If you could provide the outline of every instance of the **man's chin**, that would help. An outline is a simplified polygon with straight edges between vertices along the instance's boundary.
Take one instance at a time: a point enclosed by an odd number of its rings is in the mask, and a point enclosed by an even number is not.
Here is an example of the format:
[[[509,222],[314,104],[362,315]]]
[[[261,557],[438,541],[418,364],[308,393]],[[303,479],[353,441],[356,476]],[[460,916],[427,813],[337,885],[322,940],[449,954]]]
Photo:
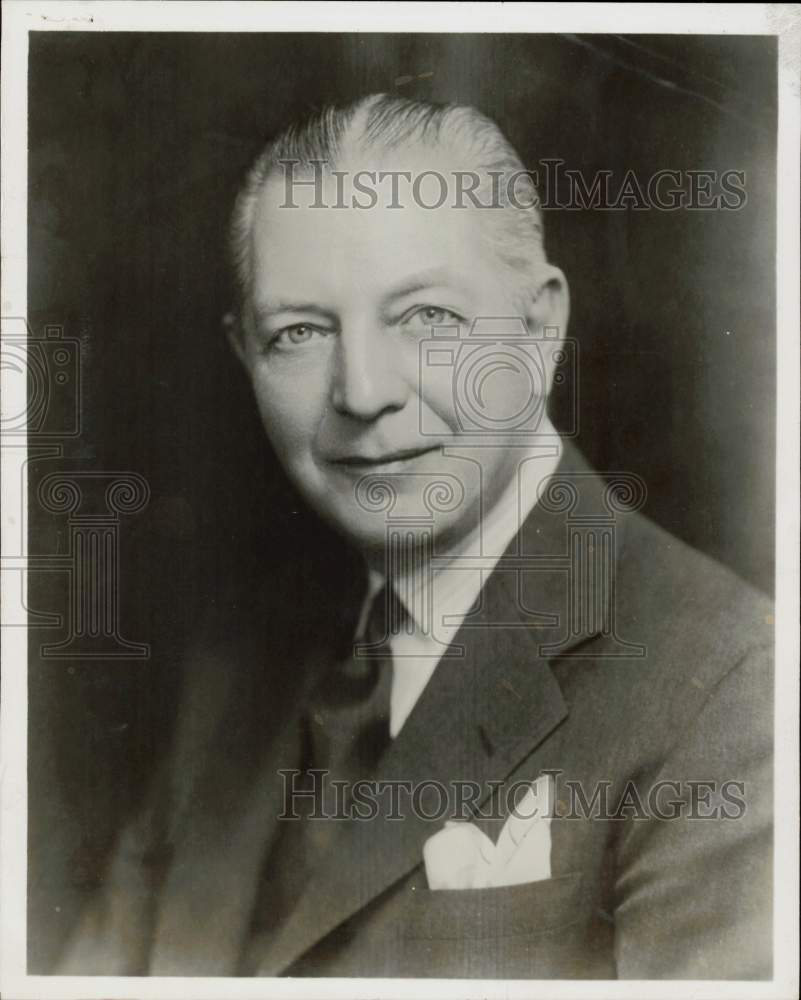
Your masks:
[[[470,525],[463,509],[458,517],[443,515],[423,517],[417,512],[416,516],[406,515],[396,509],[389,512],[370,512],[355,506],[346,512],[333,510],[317,510],[333,529],[364,555],[370,566],[383,572],[387,567],[390,560],[404,573],[403,566],[419,565],[420,560],[448,551],[470,532]]]

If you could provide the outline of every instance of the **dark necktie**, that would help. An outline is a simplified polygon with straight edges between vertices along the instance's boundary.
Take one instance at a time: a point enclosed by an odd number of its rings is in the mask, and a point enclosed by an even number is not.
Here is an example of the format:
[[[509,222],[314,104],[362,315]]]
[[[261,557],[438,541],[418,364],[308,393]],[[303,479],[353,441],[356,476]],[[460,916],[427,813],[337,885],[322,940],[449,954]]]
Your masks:
[[[393,667],[390,640],[406,625],[407,617],[392,587],[385,586],[373,599],[362,635],[321,679],[311,695],[307,718],[310,767],[326,771],[326,785],[334,780],[348,783],[339,801],[347,806],[350,786],[359,779],[370,778],[390,741],[389,722]],[[318,827],[326,824],[311,823]]]
[[[305,769],[327,771],[322,793],[327,814],[334,815],[331,780],[346,782],[338,804],[341,811],[346,811],[353,782],[371,777],[390,740],[389,721],[393,666],[390,639],[412,624],[391,586],[385,587],[374,597],[362,635],[348,646],[312,688],[304,721],[306,750]],[[342,822],[336,819],[309,819],[312,802],[306,797],[291,810],[306,815],[298,822],[284,821],[279,839],[266,863],[254,911],[251,933],[243,951],[240,974],[254,975],[268,942],[292,909],[318,866],[332,862],[332,842]],[[309,789],[313,785],[307,772],[306,781],[299,777],[298,784]]]

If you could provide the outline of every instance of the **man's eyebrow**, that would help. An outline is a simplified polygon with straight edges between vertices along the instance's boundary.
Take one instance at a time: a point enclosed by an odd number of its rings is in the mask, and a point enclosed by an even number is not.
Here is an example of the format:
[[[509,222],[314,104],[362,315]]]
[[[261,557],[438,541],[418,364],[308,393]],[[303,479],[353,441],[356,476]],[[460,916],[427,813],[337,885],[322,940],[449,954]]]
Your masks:
[[[385,305],[403,297],[429,288],[446,285],[454,285],[453,275],[448,269],[444,268],[434,268],[409,276],[389,291],[382,299]]]
[[[254,304],[254,312],[257,320],[263,320],[279,314],[290,313],[302,313],[311,314],[322,318],[331,319],[334,315],[332,310],[324,308],[313,302],[301,302],[277,300],[265,300]]]
[[[440,267],[422,271],[405,278],[386,293],[383,297],[384,306],[404,297],[429,288],[446,285],[454,286],[453,274],[446,267]],[[284,300],[268,299],[254,303],[254,312],[257,320],[268,319],[277,314],[290,313],[306,313],[328,319],[335,319],[334,310],[323,308],[318,303]]]

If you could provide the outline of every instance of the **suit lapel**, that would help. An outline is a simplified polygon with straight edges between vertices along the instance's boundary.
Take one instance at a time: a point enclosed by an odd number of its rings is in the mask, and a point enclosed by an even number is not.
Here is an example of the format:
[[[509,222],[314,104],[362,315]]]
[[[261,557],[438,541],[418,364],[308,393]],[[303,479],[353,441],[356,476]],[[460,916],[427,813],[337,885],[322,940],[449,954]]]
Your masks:
[[[352,635],[363,583],[360,564],[343,561],[343,585],[323,603],[316,578],[310,573],[302,573],[303,588],[299,594],[291,583],[276,597],[277,582],[272,579],[240,609],[226,644],[204,646],[189,670],[174,743],[164,811],[169,818],[165,838],[172,857],[158,900],[150,956],[150,975],[235,975],[258,891],[263,862],[277,838],[285,794],[279,770],[300,768],[303,754],[300,718],[316,675],[329,664],[331,636]],[[290,623],[285,622],[286,597],[289,593],[298,616]]]
[[[437,782],[452,794],[454,781],[476,782],[482,788],[478,806],[491,794],[492,782],[502,782],[567,716],[566,704],[547,661],[537,656],[537,647],[528,630],[489,625],[459,632],[453,642],[467,650],[464,659],[443,658],[400,733],[387,752],[374,777],[380,782],[407,782],[414,788],[425,782]],[[408,794],[401,801],[402,821],[383,819],[389,803],[384,799],[377,819],[343,821],[331,848],[331,864],[313,878],[290,916],[268,946],[259,969],[259,975],[280,975],[305,951],[421,863],[423,843],[443,825],[414,814]],[[519,610],[510,573],[495,572],[487,583],[481,611],[486,623],[500,620],[511,623]],[[436,799],[423,803],[424,811],[435,812]],[[543,631],[555,633],[553,625]]]
[[[219,664],[233,678],[228,692],[215,707],[216,729],[177,822],[173,816],[174,855],[159,901],[149,971],[152,976],[184,974],[225,976],[235,974],[258,887],[262,862],[274,840],[284,800],[279,768],[299,768],[302,751],[298,721],[306,688],[305,680],[292,700],[273,705],[259,688],[243,690],[239,681],[248,676],[240,662]],[[282,719],[276,732],[274,719]]]

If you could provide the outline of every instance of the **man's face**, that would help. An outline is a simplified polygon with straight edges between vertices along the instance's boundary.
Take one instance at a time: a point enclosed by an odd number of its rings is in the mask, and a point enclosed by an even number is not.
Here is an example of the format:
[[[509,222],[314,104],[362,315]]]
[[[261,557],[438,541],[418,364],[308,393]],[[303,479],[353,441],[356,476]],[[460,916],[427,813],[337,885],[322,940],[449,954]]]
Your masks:
[[[253,282],[251,310],[237,348],[251,377],[265,430],[288,475],[309,504],[367,553],[382,551],[389,517],[427,515],[435,498],[435,533],[448,544],[470,532],[512,479],[521,455],[520,447],[487,447],[486,438],[465,437],[457,399],[453,364],[429,364],[425,343],[432,338],[432,327],[453,326],[452,339],[466,338],[475,318],[518,316],[509,274],[491,254],[477,209],[453,209],[451,197],[440,209],[424,209],[405,196],[402,208],[392,208],[389,188],[373,209],[335,208],[337,192],[332,178],[325,178],[323,208],[312,208],[313,189],[295,188],[295,208],[285,207],[285,178],[277,176],[268,181],[260,197],[253,224]],[[520,412],[530,404],[531,385],[502,366],[490,367],[480,386],[480,403],[488,415]],[[561,276],[553,279],[536,307],[543,313],[536,322],[561,322]],[[391,511],[381,504],[376,480],[386,481],[396,498]],[[473,444],[447,456],[442,448]],[[445,493],[436,493],[435,482],[446,482]],[[430,155],[416,167],[431,169]],[[439,164],[446,176],[457,166]]]

